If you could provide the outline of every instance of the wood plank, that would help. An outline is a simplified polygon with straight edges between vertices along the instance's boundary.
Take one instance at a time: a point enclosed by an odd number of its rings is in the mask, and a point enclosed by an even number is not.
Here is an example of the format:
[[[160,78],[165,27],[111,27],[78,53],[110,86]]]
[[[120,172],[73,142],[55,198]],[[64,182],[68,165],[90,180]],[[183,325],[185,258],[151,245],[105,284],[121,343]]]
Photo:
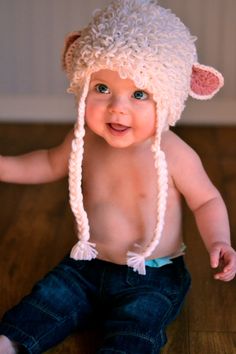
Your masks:
[[[190,354],[197,354],[201,353],[214,354],[236,354],[236,334],[234,333],[209,332],[192,332],[190,335]]]
[[[235,160],[236,154],[236,127],[229,126],[227,127],[222,127],[218,129],[214,130],[216,131],[216,140],[217,140],[219,156],[224,157],[233,157]]]
[[[215,156],[216,152],[215,148],[216,134],[217,129],[213,127],[185,126],[178,126],[173,128],[174,132],[178,135],[187,143],[194,149],[198,152],[201,157],[206,156]]]
[[[72,128],[72,124],[57,124],[59,125],[51,124],[0,124],[0,153],[3,155],[16,155],[28,152],[37,149],[49,148],[57,145],[62,142],[65,136]]]

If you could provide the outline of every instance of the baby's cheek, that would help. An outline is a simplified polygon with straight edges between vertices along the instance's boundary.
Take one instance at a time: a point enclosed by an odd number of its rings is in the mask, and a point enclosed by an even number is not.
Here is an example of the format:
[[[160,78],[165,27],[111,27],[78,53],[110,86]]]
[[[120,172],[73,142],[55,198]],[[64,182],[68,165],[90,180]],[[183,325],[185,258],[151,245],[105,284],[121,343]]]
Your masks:
[[[88,122],[94,118],[96,110],[96,105],[94,104],[92,104],[91,100],[89,100],[86,102],[85,113],[85,118],[86,122]]]

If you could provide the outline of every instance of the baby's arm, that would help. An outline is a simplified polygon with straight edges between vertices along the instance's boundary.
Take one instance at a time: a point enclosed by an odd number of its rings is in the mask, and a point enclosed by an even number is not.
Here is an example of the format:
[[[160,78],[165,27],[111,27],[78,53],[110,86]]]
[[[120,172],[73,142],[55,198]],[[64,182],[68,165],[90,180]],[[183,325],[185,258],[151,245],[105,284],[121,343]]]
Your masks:
[[[0,181],[4,182],[34,184],[54,181],[63,177],[68,174],[68,163],[72,140],[73,136],[73,132],[70,132],[59,146],[50,149],[38,150],[25,154],[17,156],[0,156]]]
[[[224,281],[228,281],[234,278],[236,271],[236,253],[231,246],[230,239],[230,231],[227,211],[223,200],[219,192],[209,179],[197,154],[186,144],[180,139],[173,134],[172,139],[172,146],[171,151],[174,155],[170,158],[171,164],[171,170],[174,182],[177,188],[184,197],[189,207],[193,211],[200,234],[209,253],[211,265],[214,269],[220,266],[219,272],[215,274],[215,279],[219,279]]]

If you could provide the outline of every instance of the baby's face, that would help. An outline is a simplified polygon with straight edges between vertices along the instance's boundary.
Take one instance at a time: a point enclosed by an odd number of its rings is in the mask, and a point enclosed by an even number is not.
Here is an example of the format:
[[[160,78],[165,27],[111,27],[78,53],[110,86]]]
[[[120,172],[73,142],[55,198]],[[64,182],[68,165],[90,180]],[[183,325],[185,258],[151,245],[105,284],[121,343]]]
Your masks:
[[[106,70],[100,70],[92,75],[90,83],[88,95],[86,101],[86,113],[85,117],[87,125],[94,133],[104,138],[109,145],[118,148],[123,148],[141,144],[145,142],[154,136],[156,128],[156,105],[151,94],[136,87],[133,81],[129,79],[121,79],[117,71]]]

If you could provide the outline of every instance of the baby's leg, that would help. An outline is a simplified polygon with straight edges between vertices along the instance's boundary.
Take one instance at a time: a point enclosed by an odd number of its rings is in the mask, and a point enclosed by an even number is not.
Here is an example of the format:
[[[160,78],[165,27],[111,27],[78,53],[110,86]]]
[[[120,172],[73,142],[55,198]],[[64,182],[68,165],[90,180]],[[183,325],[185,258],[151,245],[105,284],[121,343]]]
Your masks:
[[[16,354],[18,353],[17,346],[9,340],[6,336],[0,335],[0,354]]]
[[[183,301],[190,284],[189,274],[185,269],[182,257],[174,260],[172,264],[167,265],[160,268],[155,268],[147,267],[147,274],[144,276],[136,273],[130,268],[126,277],[126,285],[123,290],[121,283],[117,293],[113,293],[109,298],[111,302],[111,308],[108,312],[108,317],[105,322],[105,336],[103,345],[98,352],[98,354],[124,353],[147,354],[158,354],[166,342],[166,338],[165,331],[166,327],[178,314]]]
[[[81,284],[80,269],[81,263],[67,258],[62,262],[43,279],[37,283],[30,294],[23,298],[21,302],[6,313],[0,323],[1,345],[5,350],[1,349],[0,354],[13,353],[18,353],[8,338],[10,338],[15,343],[19,343],[19,353],[32,353],[36,354],[44,352],[63,340],[77,328],[83,328],[87,323],[92,311],[90,303],[87,298],[86,287]]]

